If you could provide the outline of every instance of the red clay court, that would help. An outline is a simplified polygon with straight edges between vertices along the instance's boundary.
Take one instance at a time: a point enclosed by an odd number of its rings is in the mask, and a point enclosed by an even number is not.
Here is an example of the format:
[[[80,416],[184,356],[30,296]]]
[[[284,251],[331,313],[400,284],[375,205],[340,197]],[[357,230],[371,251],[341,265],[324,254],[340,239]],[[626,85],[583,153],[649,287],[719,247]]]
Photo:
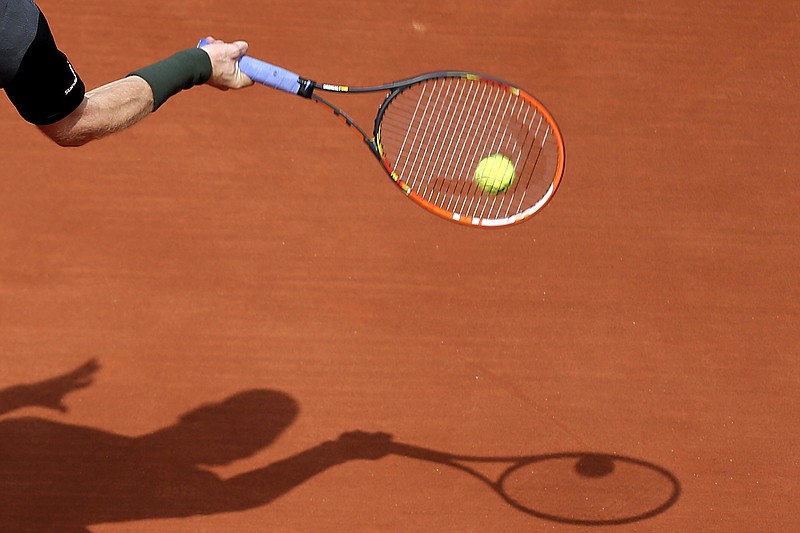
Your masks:
[[[76,150],[58,148],[19,118],[9,102],[0,106],[0,131],[5,140],[0,185],[0,392],[1,527],[10,530],[77,532],[505,532],[602,530],[656,532],[794,531],[797,525],[800,352],[799,129],[800,13],[794,2],[604,2],[602,6],[550,1],[271,2],[41,0],[55,36],[89,87],[95,87],[196,42],[201,36],[249,40],[252,54],[321,81],[367,86],[444,68],[474,70],[512,81],[544,102],[561,126],[567,153],[565,177],[553,201],[532,220],[504,230],[474,230],[432,216],[404,198],[361,144],[341,123],[308,102],[261,87],[225,94],[204,86],[185,92],[131,131]],[[100,367],[85,370],[86,387],[66,395],[67,414],[33,406],[14,411],[23,384],[39,383],[52,394],[90,359]],[[506,478],[506,488],[532,494],[529,513],[458,464],[443,464],[435,452],[484,459],[468,465],[495,481],[508,465],[494,459],[527,457],[525,470]],[[338,101],[362,122],[373,114],[375,101]],[[415,455],[380,438],[379,431],[426,450]]]

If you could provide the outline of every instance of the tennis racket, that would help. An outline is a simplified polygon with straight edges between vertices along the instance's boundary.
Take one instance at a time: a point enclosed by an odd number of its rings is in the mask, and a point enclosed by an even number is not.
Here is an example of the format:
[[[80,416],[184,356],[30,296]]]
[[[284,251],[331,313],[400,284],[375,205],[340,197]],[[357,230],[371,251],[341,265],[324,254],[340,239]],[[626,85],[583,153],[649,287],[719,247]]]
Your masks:
[[[488,227],[506,226],[526,220],[538,212],[550,201],[559,185],[564,171],[565,155],[563,138],[553,117],[537,99],[522,90],[496,78],[464,71],[435,72],[377,86],[356,87],[314,82],[288,70],[244,55],[240,61],[240,69],[255,82],[292,94],[307,98],[325,107],[343,120],[365,143],[397,186],[413,201],[437,215],[466,225]],[[387,93],[378,109],[371,135],[340,109],[320,96],[318,92],[337,93]],[[208,44],[204,39],[197,46]]]
[[[392,454],[450,466],[483,481],[507,503],[518,510],[541,519],[577,525],[616,525],[637,522],[664,512],[676,502],[680,493],[680,484],[673,474],[656,465],[640,460],[616,455],[589,453],[569,453],[516,457],[479,457],[455,455],[397,442],[389,442],[389,449]],[[499,476],[481,473],[479,467],[497,472],[497,465],[506,467]]]

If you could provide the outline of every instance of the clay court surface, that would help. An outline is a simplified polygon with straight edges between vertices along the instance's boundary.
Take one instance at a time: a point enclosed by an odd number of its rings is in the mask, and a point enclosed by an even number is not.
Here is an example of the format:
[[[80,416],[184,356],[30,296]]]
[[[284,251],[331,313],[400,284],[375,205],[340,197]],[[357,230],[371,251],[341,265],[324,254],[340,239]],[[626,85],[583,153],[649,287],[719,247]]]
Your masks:
[[[205,37],[249,40],[251,53],[321,81],[363,86],[446,68],[475,70],[511,80],[543,101],[560,123],[568,150],[565,178],[552,203],[531,221],[501,231],[466,228],[433,216],[404,198],[362,144],[340,122],[304,100],[260,87],[227,94],[205,87],[183,93],[131,131],[76,150],[59,149],[19,118],[8,101],[0,107],[0,133],[4,140],[0,186],[0,389],[57,378],[93,359],[99,364],[91,385],[66,395],[67,414],[32,406],[0,417],[3,531],[88,532],[508,532],[602,530],[637,531],[793,531],[797,527],[800,349],[798,94],[800,14],[794,2],[625,2],[527,1],[290,2],[41,0],[54,33],[88,86],[93,88]],[[376,441],[319,446],[349,431],[391,433],[394,440],[448,453],[490,458],[532,456],[531,515],[518,510],[476,477],[449,465],[392,454],[370,461],[352,457],[382,453]],[[191,442],[147,444],[147,435],[169,428],[185,413],[254,390],[272,391],[252,403],[227,405],[228,431],[199,428]],[[264,478],[249,491],[205,492],[209,470],[222,479],[261,469]],[[192,454],[201,453],[223,463],[223,452],[241,445],[257,451],[226,465],[195,467]],[[613,472],[582,472],[574,466],[590,453],[616,456]],[[365,123],[378,102],[337,100]],[[475,468],[497,479],[505,466],[488,461]],[[23,523],[17,518],[32,501],[37,507]]]

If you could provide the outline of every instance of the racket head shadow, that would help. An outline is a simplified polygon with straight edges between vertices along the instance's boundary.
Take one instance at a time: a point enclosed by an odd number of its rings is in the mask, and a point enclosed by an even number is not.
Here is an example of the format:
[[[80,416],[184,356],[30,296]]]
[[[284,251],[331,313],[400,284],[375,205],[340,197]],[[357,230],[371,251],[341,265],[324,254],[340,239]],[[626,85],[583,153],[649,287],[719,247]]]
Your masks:
[[[394,181],[412,200],[439,216],[467,225],[485,227],[500,227],[518,223],[538,213],[553,197],[561,181],[565,165],[565,149],[562,134],[551,113],[534,97],[518,88],[495,78],[467,72],[441,72],[420,76],[393,90],[379,110],[375,125],[375,143],[379,158]],[[512,182],[487,190],[476,178],[481,162],[498,155],[507,158],[513,169]]]
[[[679,480],[665,469],[649,462],[618,455],[574,452],[540,456],[519,461],[503,472],[497,482],[496,488],[501,497],[514,508],[541,519],[575,525],[622,525],[641,521],[663,513],[677,501],[681,492]]]

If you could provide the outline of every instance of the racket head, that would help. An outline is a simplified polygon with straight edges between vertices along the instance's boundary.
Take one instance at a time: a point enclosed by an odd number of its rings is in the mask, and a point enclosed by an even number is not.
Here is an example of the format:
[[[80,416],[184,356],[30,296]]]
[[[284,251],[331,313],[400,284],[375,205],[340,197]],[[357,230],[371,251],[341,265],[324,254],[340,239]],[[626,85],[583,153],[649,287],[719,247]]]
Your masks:
[[[641,521],[664,512],[676,502],[680,494],[680,483],[673,474],[661,467],[645,461],[617,455],[590,453],[561,453],[520,460],[503,472],[497,482],[496,490],[507,503],[525,513],[551,521],[576,525],[620,525]]]
[[[409,198],[435,214],[462,224],[484,227],[502,227],[522,222],[539,212],[553,197],[561,181],[565,165],[565,149],[562,134],[551,113],[532,95],[499,79],[475,73],[459,71],[432,73],[420,76],[394,88],[380,108],[375,122],[374,139],[376,151],[388,174]],[[497,182],[487,187],[486,178]]]

